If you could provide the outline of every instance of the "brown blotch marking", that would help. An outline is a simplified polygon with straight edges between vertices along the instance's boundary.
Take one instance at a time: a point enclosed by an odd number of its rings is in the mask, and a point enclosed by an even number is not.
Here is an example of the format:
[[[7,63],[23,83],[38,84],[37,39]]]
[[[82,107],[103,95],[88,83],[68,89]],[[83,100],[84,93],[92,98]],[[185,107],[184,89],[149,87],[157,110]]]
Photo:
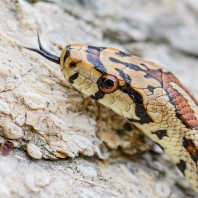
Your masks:
[[[161,139],[165,136],[167,136],[168,138],[167,131],[165,130],[159,130],[151,133],[157,135],[159,139]]]
[[[197,162],[198,160],[198,150],[195,145],[193,141],[190,139],[188,139],[184,137],[183,140],[183,145],[189,153],[194,161]]]
[[[4,156],[9,154],[12,150],[14,145],[12,142],[8,141],[4,141],[2,144],[2,148],[1,149],[2,155],[4,155]]]
[[[176,163],[177,166],[183,174],[184,174],[186,167],[186,162],[182,160],[180,160],[180,161],[177,165]]]
[[[177,78],[171,73],[162,73],[162,76],[163,86],[167,91],[171,103],[175,105],[176,109],[176,114],[179,119],[188,127],[198,129],[198,120],[194,114],[194,113],[193,109],[189,106],[188,101],[175,89],[174,89],[170,83],[173,82],[175,83],[183,89],[191,98],[195,103],[197,106],[198,104],[198,103],[195,97],[191,94],[187,88],[183,86]]]

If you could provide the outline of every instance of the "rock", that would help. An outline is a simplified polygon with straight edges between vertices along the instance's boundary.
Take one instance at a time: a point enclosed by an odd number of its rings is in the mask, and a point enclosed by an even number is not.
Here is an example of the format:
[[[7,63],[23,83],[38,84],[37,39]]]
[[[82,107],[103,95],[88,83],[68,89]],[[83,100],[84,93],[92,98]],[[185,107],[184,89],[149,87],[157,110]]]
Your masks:
[[[10,114],[10,109],[7,103],[2,100],[0,100],[0,112],[7,114]]]
[[[157,193],[159,197],[161,197],[165,198],[169,197],[171,193],[171,189],[170,188],[167,184],[162,182],[158,182],[155,187],[155,189],[156,195]]]
[[[4,122],[1,123],[1,125],[3,129],[3,133],[6,138],[13,139],[18,139],[22,137],[23,136],[23,132],[21,128],[14,123],[13,122],[11,119],[4,119],[0,120]]]
[[[77,170],[81,173],[86,177],[88,176],[91,177],[97,177],[97,172],[91,167],[86,166],[82,165],[78,165],[77,168]]]
[[[106,108],[73,89],[63,76],[58,65],[54,64],[35,53],[22,49],[19,45],[38,48],[36,30],[39,30],[42,43],[45,48],[52,53],[59,56],[62,48],[69,44],[76,43],[84,43],[92,45],[116,47],[160,64],[168,68],[198,97],[198,90],[195,81],[198,74],[197,65],[197,18],[197,4],[192,0],[172,0],[146,1],[116,0],[112,1],[100,0],[96,1],[86,0],[75,0],[71,1],[55,0],[47,2],[39,0],[5,0],[0,2],[1,11],[0,44],[0,142],[10,139],[14,139],[14,150],[7,156],[1,157],[0,162],[1,169],[0,176],[0,194],[5,197],[28,197],[32,196],[41,197],[137,197],[167,197],[174,198],[192,195],[193,191],[187,182],[184,184],[182,175],[177,172],[175,167],[159,149],[151,145],[155,152],[149,153],[133,161],[131,156],[139,154],[148,150],[148,145],[144,140],[142,132],[130,123]],[[123,154],[130,156],[122,158]],[[32,159],[28,158],[25,153],[29,155]],[[110,155],[113,159],[107,160]],[[25,147],[26,151],[21,151]],[[86,160],[81,158],[86,156]]]
[[[27,106],[31,109],[44,109],[46,104],[44,103],[46,103],[43,97],[40,95],[33,93],[28,93],[24,94],[24,101]]]
[[[30,142],[27,146],[27,152],[31,158],[32,157],[34,159],[41,159],[42,158],[42,154],[39,148],[40,147],[38,147],[35,145],[31,143]]]

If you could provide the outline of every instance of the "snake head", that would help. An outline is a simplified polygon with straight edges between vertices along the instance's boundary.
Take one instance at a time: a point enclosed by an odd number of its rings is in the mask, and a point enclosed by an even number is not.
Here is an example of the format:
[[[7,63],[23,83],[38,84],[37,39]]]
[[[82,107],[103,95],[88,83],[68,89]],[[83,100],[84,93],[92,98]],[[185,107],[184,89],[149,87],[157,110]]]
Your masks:
[[[110,108],[120,115],[134,122],[138,122],[142,124],[153,122],[154,117],[158,117],[160,122],[162,119],[156,110],[156,105],[159,105],[163,114],[165,110],[163,107],[169,99],[167,98],[166,93],[163,89],[162,79],[162,73],[164,70],[162,67],[136,57],[113,48],[108,48],[91,46],[79,44],[72,44],[63,49],[60,58],[60,63],[62,72],[67,80],[78,90],[95,100]],[[163,98],[166,96],[167,101]]]
[[[39,49],[29,48],[25,48],[37,52],[49,60],[59,64],[64,77],[78,90],[95,100],[110,108],[117,113],[126,118],[134,122],[139,122],[142,124],[152,122],[154,121],[149,115],[147,109],[150,108],[155,108],[153,104],[148,105],[150,101],[156,102],[156,98],[151,95],[163,91],[161,80],[162,68],[156,65],[152,64],[130,54],[125,53],[113,48],[100,47],[78,44],[67,45],[62,51],[60,57],[53,55],[43,48],[40,41],[39,34],[38,34]]]

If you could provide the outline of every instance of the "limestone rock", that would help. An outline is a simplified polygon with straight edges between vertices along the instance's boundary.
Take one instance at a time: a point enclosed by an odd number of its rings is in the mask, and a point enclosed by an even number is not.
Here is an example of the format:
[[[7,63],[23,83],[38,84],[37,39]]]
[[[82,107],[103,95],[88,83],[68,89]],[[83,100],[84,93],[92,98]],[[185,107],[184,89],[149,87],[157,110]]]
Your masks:
[[[84,43],[99,46],[105,46],[116,47],[160,64],[169,69],[198,97],[198,90],[195,79],[198,75],[197,63],[198,45],[197,29],[198,25],[197,18],[198,5],[194,0],[152,0],[148,1],[122,0],[107,1],[103,0],[94,1],[90,0],[51,0],[47,2],[39,0],[2,0],[0,4],[1,9],[0,16],[0,133],[0,144],[9,139],[13,140],[14,150],[7,156],[0,155],[0,197],[112,197],[162,197],[179,198],[196,196],[193,191],[177,169],[161,151],[134,126],[113,112],[73,89],[63,76],[58,65],[52,63],[35,53],[22,49],[19,45],[38,48],[36,30],[39,30],[43,46],[50,52],[59,56],[62,48],[69,44],[76,43]],[[150,147],[152,151],[136,158]],[[27,158],[26,153],[31,157]]]

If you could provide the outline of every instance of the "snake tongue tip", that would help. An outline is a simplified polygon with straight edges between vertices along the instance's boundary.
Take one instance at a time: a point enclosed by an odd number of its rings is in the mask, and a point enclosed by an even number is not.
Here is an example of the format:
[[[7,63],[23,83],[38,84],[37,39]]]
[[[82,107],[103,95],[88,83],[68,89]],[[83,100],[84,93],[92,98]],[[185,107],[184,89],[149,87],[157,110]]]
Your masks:
[[[60,64],[60,57],[57,56],[52,54],[43,48],[42,44],[41,43],[38,30],[37,31],[37,36],[39,47],[39,49],[33,48],[31,48],[23,46],[20,45],[20,47],[33,51],[38,53],[47,59],[57,64]]]

